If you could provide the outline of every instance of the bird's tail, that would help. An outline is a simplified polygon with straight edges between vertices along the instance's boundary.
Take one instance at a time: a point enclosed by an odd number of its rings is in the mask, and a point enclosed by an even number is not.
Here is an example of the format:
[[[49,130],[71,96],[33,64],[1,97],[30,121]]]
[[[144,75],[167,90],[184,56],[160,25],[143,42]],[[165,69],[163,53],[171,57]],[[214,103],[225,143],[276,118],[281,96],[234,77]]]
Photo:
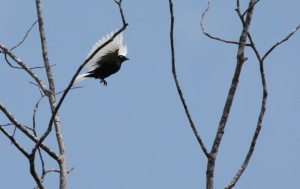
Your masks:
[[[85,79],[87,78],[85,77],[89,75],[89,73],[85,73],[85,74],[78,75],[75,80],[74,82],[79,82]]]

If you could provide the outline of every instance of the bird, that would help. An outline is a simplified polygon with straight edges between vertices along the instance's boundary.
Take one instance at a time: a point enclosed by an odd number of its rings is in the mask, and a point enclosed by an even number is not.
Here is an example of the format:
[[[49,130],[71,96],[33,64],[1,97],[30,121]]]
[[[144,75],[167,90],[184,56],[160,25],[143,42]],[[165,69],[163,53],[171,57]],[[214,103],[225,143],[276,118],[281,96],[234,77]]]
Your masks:
[[[104,86],[107,86],[107,83],[105,79],[106,78],[113,74],[114,74],[120,70],[121,66],[124,61],[129,60],[126,56],[127,54],[127,46],[123,44],[123,32],[122,32],[116,36],[113,40],[112,42],[111,42],[96,53],[94,57],[86,63],[85,67],[87,68],[88,72],[77,76],[74,82],[79,82],[87,78],[91,78],[100,79],[100,83],[103,83]],[[87,58],[99,47],[109,40],[109,39],[116,33],[112,31],[105,36],[107,37],[104,37],[97,42],[95,44],[92,48],[92,49],[88,55]]]

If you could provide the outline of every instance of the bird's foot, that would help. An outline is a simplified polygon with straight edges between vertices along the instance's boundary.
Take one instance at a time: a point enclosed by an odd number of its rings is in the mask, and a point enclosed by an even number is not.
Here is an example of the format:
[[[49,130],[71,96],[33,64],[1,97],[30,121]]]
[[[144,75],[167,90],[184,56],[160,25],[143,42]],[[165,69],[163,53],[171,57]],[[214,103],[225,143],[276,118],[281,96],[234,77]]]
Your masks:
[[[101,79],[100,83],[103,83],[104,86],[107,86],[107,82],[103,79]]]

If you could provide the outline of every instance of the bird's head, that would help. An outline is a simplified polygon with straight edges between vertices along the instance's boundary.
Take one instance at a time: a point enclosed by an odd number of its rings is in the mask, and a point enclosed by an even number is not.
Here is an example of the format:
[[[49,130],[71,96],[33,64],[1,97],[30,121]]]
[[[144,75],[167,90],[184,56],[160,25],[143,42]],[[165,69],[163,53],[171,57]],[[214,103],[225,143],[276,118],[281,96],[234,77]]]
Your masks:
[[[123,62],[130,59],[128,59],[128,58],[122,55],[119,55],[118,57],[120,62],[122,63]]]

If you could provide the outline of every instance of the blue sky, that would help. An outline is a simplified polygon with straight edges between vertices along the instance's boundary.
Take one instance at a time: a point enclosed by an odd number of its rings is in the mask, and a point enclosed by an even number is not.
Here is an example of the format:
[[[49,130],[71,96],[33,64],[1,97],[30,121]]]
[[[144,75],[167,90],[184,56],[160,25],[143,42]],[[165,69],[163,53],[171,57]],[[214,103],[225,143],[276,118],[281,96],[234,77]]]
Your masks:
[[[68,168],[75,167],[74,171],[68,175],[68,188],[128,188],[132,189],[149,188],[162,189],[205,188],[206,159],[193,134],[177,94],[171,71],[169,32],[170,20],[168,1],[143,1],[123,0],[123,10],[129,26],[124,33],[124,40],[128,47],[128,59],[118,73],[106,79],[109,86],[105,87],[93,78],[76,84],[85,88],[70,91],[59,112],[66,148]],[[299,76],[300,65],[299,46],[300,33],[296,33],[290,40],[275,49],[265,61],[265,71],[269,95],[262,129],[251,161],[235,188],[249,189],[282,188],[297,188],[300,184],[299,143],[300,123],[299,108],[300,103]],[[205,0],[198,1],[194,0],[187,3],[183,1],[174,1],[175,24],[175,48],[178,77],[193,119],[206,147],[210,149],[219,123],[235,67],[236,62],[237,46],[214,41],[203,35],[199,23],[201,15],[207,4]],[[95,42],[111,31],[122,26],[118,8],[113,0],[105,1],[92,0],[84,2],[77,1],[42,2],[49,57],[51,64],[57,64],[52,68],[55,79],[56,91],[61,91],[67,86],[78,67],[85,59]],[[249,47],[244,55],[249,58],[244,64],[238,87],[217,159],[215,175],[215,188],[224,188],[230,182],[243,162],[248,150],[256,126],[261,104],[262,92],[258,61]],[[271,46],[291,32],[300,22],[298,8],[300,4],[299,0],[291,0],[287,3],[283,1],[262,1],[257,4],[250,29],[253,38],[261,54],[265,53]],[[22,124],[32,126],[32,111],[40,96],[38,88],[28,82],[32,80],[23,70],[10,69],[1,56],[0,71],[0,101]],[[1,23],[0,43],[10,48],[19,42],[36,18],[35,2],[2,0],[0,10]],[[27,160],[2,133],[0,139],[0,168],[1,186],[6,189],[25,188],[33,188],[35,184],[29,173],[29,165]],[[235,1],[213,1],[204,23],[207,31],[214,36],[237,41],[241,32],[241,24],[235,10]],[[42,57],[37,25],[35,26],[23,45],[13,51],[18,57],[30,66],[42,66]],[[37,115],[38,134],[43,132],[50,118],[48,102],[45,98],[40,105]],[[45,184],[46,188],[58,188],[57,173],[51,173],[46,176]],[[20,131],[15,134],[18,140],[28,151],[34,144],[24,137]],[[54,149],[58,149],[53,132],[45,142]],[[57,168],[56,163],[45,157],[47,169]],[[35,70],[42,79],[46,81],[44,70]],[[9,123],[4,115],[0,113],[0,124]],[[241,7],[244,11],[248,3],[243,2]]]

